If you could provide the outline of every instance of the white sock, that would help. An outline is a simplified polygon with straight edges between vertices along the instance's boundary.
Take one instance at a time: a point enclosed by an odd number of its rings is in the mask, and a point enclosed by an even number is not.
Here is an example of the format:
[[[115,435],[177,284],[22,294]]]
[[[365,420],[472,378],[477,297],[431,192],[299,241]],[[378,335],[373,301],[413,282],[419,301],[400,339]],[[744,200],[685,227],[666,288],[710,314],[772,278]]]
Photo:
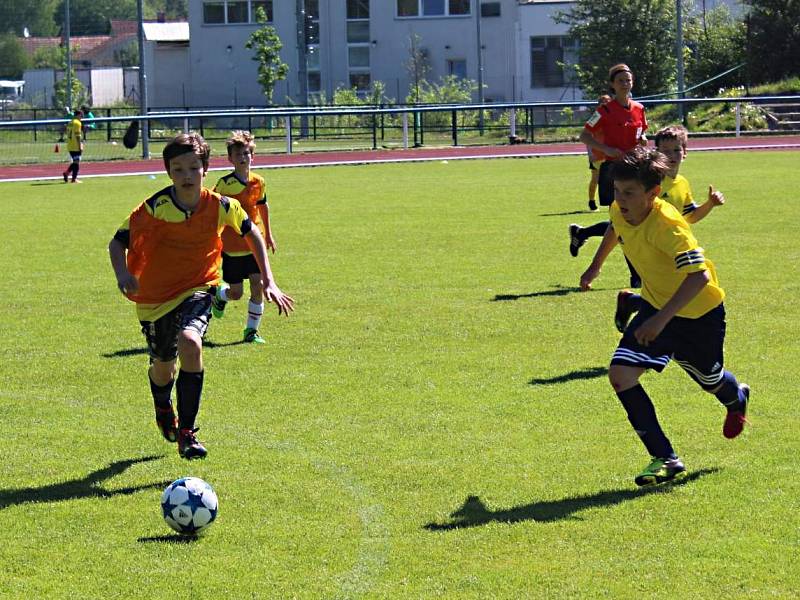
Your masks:
[[[254,303],[251,299],[248,304],[248,316],[246,328],[258,330],[264,310],[264,303]]]
[[[226,285],[221,285],[218,289],[217,295],[219,299],[227,303],[228,299],[227,293],[230,288]]]

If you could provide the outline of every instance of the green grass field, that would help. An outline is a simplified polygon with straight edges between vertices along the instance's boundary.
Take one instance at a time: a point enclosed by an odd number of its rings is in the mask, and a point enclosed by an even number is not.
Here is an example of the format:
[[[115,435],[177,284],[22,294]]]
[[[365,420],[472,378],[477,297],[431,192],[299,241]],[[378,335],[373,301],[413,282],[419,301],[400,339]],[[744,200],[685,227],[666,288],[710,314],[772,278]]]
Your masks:
[[[642,380],[691,475],[681,484],[639,491],[631,479],[649,461],[604,375],[618,336],[611,320],[616,292],[628,282],[624,261],[616,251],[590,293],[576,292],[579,276],[597,245],[590,241],[576,260],[568,256],[567,224],[599,220],[584,210],[588,171],[581,157],[266,170],[278,253],[272,259],[278,284],[298,302],[292,318],[265,317],[266,348],[239,344],[247,307],[240,301],[210,326],[205,353],[206,385],[198,424],[210,454],[205,462],[186,463],[157,433],[145,371],[147,359],[133,307],[117,293],[105,248],[113,232],[134,206],[168,180],[137,177],[86,179],[82,186],[41,182],[0,184],[6,207],[0,225],[3,309],[0,313],[0,597],[5,598],[557,598],[796,598],[800,589],[798,449],[797,346],[800,183],[797,152],[692,153],[683,168],[700,201],[709,182],[726,192],[727,204],[694,227],[727,292],[728,330],[726,365],[752,387],[751,426],[734,442],[722,438],[723,409],[674,365]],[[185,474],[204,478],[220,497],[220,516],[205,536],[182,544],[161,519],[159,500],[164,485]]]

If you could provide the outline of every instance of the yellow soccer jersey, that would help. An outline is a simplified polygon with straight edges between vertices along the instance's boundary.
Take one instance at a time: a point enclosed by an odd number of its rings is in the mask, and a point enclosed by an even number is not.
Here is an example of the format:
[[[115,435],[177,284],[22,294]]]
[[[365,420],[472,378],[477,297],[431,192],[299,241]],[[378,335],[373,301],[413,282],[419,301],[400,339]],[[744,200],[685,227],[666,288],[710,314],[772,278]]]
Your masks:
[[[678,174],[674,179],[665,175],[661,185],[660,198],[668,202],[673,206],[685,217],[690,213],[697,209],[697,205],[694,203],[691,188],[687,179],[681,175]]]
[[[265,227],[258,206],[268,206],[265,181],[260,175],[250,172],[247,182],[242,181],[234,171],[219,179],[213,189],[218,193],[238,200],[252,221],[265,237]],[[228,232],[223,233],[224,253],[231,256],[248,256],[250,252],[248,248]]]
[[[678,312],[676,316],[698,318],[720,304],[724,298],[724,292],[719,285],[713,263],[704,257],[704,252],[693,235],[688,224],[672,205],[657,198],[651,212],[641,224],[634,226],[625,221],[615,201],[609,208],[611,222],[625,255],[642,278],[642,297],[657,309],[663,307],[675,293],[687,274],[707,270],[710,280],[700,293]]]
[[[173,186],[161,190],[145,201],[147,212],[157,219],[172,223],[182,222],[191,218],[193,212],[185,210],[175,200]],[[224,198],[228,202],[221,202],[219,207],[218,230],[219,235],[227,225],[242,235],[249,231],[252,225],[247,215],[237,200]],[[137,316],[140,321],[154,321],[172,310],[193,293],[207,288],[191,288],[179,296],[161,304],[136,304]],[[130,240],[130,217],[128,217],[118,229],[114,237],[127,248]]]
[[[68,152],[81,152],[82,132],[82,124],[80,120],[75,118],[66,126],[67,148]]]

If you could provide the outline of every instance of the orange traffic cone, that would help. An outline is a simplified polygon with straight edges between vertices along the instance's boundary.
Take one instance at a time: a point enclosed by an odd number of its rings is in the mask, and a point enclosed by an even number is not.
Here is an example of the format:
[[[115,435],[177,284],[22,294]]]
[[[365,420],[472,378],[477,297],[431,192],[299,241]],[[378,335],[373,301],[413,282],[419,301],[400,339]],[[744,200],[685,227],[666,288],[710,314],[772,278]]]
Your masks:
[[[60,144],[56,143],[54,148],[54,152],[57,153],[59,153],[59,145]]]

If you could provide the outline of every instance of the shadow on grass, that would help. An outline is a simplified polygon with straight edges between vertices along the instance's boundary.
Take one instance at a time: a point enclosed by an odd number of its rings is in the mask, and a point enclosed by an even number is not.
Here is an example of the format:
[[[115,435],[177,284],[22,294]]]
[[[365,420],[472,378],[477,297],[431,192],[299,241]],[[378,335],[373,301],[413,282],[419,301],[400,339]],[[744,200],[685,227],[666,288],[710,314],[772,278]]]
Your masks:
[[[538,215],[541,217],[551,217],[564,216],[584,214],[589,215],[594,214],[598,214],[592,211],[584,210],[572,210],[574,211],[569,211],[557,213],[546,213]]]
[[[63,179],[59,179],[49,180],[45,180],[33,182],[28,185],[32,186],[36,186],[59,185],[64,185]]]
[[[131,348],[103,354],[101,355],[105,358],[116,358],[143,355],[148,355],[148,348]],[[239,340],[231,342],[222,343],[218,343],[208,340],[204,340],[203,347],[210,349],[222,347],[233,346],[244,344],[244,340]]]
[[[689,474],[679,481],[641,489],[604,490],[594,494],[565,498],[560,500],[537,502],[502,510],[492,511],[476,496],[469,496],[461,508],[451,514],[451,521],[446,523],[427,523],[424,528],[431,531],[439,531],[480,526],[495,522],[511,524],[523,521],[551,522],[574,518],[575,513],[586,509],[612,506],[653,494],[666,494],[677,488],[694,482],[704,476],[718,472],[718,468],[700,470]]]
[[[537,385],[563,383],[574,380],[591,379],[605,376],[609,368],[605,367],[594,367],[586,369],[577,370],[558,376],[547,378],[534,378],[529,381],[529,385]]]
[[[141,543],[153,543],[176,544],[189,544],[197,542],[199,540],[199,536],[174,534],[169,535],[146,537],[140,537],[137,541]]]
[[[45,486],[0,490],[0,510],[12,506],[27,503],[51,503],[92,497],[107,498],[119,495],[130,495],[144,490],[155,489],[161,489],[168,485],[170,481],[157,482],[145,485],[128,487],[111,491],[101,488],[100,484],[114,476],[122,473],[133,465],[160,459],[162,456],[153,456],[115,461],[105,468],[94,471],[82,478]]]
[[[557,285],[556,289],[537,292],[533,292],[525,294],[497,294],[491,301],[513,301],[524,298],[530,298],[548,296],[563,296],[577,292],[581,292],[580,288],[576,286],[565,286]]]

